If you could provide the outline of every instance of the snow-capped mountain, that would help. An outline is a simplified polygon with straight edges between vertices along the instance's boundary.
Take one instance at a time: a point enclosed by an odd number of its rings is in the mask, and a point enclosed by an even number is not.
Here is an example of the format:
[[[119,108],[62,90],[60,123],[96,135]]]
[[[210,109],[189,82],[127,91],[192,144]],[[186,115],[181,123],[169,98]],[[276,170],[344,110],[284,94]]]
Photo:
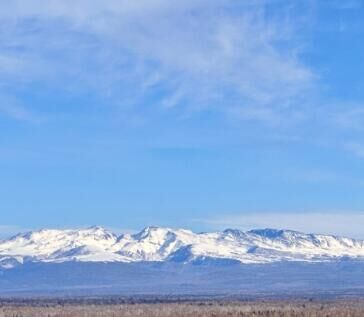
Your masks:
[[[263,229],[244,232],[239,230],[228,229],[222,232],[202,233],[195,233],[189,230],[154,227],[148,227],[136,234],[123,234],[119,236],[101,227],[92,227],[87,229],[75,230],[50,230],[46,229],[17,235],[9,239],[0,241],[0,266],[4,268],[10,268],[26,262],[44,262],[57,263],[70,261],[93,262],[164,262],[171,261],[184,263],[198,261],[224,260],[245,263],[266,263],[282,261],[311,261],[318,262],[344,259],[364,259],[364,241],[328,235],[310,234],[287,230]]]

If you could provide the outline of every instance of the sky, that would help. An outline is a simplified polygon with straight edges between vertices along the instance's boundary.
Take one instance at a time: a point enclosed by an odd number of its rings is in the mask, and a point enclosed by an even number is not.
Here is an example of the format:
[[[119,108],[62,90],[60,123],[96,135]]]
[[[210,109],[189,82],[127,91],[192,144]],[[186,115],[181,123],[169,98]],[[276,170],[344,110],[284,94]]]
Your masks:
[[[229,227],[244,229],[263,227],[287,228],[310,232],[334,233],[364,238],[364,6],[363,1],[309,0],[302,1],[226,0],[140,0],[136,1],[116,0],[48,0],[2,0],[0,18],[0,236],[44,227],[71,228],[100,225],[117,230],[139,230],[148,225],[191,228],[196,231],[220,230]]]

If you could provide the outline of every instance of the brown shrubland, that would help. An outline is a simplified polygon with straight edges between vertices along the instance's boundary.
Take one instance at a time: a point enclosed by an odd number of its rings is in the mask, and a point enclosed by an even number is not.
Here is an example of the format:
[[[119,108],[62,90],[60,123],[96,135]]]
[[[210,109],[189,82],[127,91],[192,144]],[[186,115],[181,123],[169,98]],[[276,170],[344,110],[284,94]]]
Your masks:
[[[311,301],[265,301],[243,302],[216,301],[196,302],[167,303],[107,304],[61,304],[53,303],[49,304],[35,305],[10,303],[0,304],[0,317],[246,317],[250,316],[259,317],[358,317],[364,316],[364,301],[359,300],[353,301],[336,300],[336,301],[319,302]]]

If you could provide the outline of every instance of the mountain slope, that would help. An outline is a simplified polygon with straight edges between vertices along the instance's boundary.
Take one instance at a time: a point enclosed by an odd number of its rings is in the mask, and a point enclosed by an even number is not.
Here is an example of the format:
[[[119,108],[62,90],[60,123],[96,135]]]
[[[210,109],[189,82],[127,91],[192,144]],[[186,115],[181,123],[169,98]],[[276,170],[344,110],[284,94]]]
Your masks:
[[[9,239],[0,241],[0,267],[11,268],[19,264],[30,262],[36,262],[59,263],[71,261],[88,262],[183,262],[230,261],[245,263],[265,263],[285,261],[304,261],[317,262],[338,260],[343,258],[358,259],[364,259],[364,241],[328,235],[308,234],[287,230],[263,229],[245,232],[238,230],[228,229],[222,232],[202,233],[194,233],[188,230],[153,227],[148,227],[136,234],[124,234],[119,236],[101,227],[92,227],[87,229],[75,230],[50,230],[46,229],[17,235]]]

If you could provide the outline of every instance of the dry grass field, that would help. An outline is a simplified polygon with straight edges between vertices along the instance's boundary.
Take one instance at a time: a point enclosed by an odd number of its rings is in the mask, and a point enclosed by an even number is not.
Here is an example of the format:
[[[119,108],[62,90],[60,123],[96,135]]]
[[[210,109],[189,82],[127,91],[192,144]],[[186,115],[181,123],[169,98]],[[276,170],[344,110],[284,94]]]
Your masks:
[[[297,316],[304,317],[354,317],[364,316],[364,300],[337,300],[335,301],[318,302],[312,301],[265,301],[243,302],[218,301],[171,303],[105,304],[94,304],[90,303],[86,304],[52,303],[42,303],[41,305],[12,303],[5,303],[0,304],[0,317],[140,317],[232,317],[246,317],[250,316],[271,317],[293,317]]]

